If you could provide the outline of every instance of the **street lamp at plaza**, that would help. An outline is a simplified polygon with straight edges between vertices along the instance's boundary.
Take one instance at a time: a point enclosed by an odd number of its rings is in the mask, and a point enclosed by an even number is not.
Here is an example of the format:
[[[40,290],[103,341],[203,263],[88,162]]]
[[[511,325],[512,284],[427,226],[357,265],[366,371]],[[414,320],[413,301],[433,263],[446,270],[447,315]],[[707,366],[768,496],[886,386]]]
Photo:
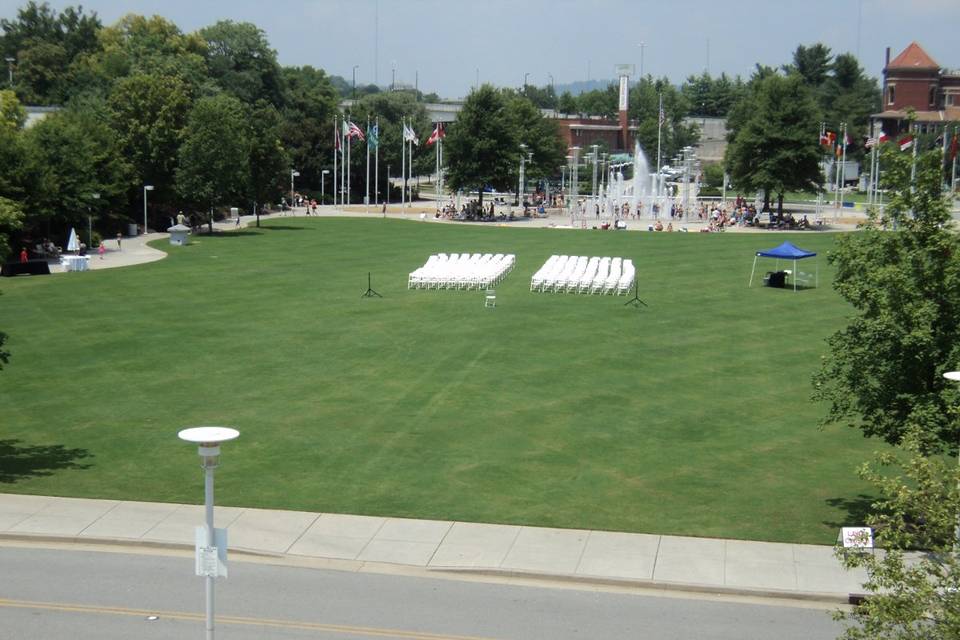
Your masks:
[[[325,176],[330,173],[330,170],[324,169],[321,173],[321,205],[325,204]]]
[[[290,203],[291,211],[293,210],[294,202],[294,178],[300,176],[300,172],[294,169],[291,169],[290,178],[290,185],[291,183],[290,192]]]
[[[91,211],[92,205],[88,203],[88,246],[91,250],[93,249],[92,236],[92,213]],[[92,193],[87,196],[92,200],[99,200],[101,196],[100,197],[100,193]]]
[[[355,102],[356,99],[356,72],[360,65],[354,65],[352,68],[352,75],[353,93],[352,97]]]
[[[641,42],[636,45],[640,48],[640,70],[639,79],[638,83],[642,82],[643,78],[644,68],[644,56],[645,42]]]
[[[523,89],[525,93],[528,82],[527,81],[529,74],[529,72],[525,72],[524,75]]]
[[[144,217],[143,232],[146,236],[148,227],[147,222],[147,192],[154,190],[155,187],[152,185],[144,185],[143,190],[144,212]]]
[[[8,81],[10,86],[13,87],[13,65],[16,59],[12,57],[6,57],[5,60],[8,65]]]
[[[205,577],[206,587],[206,640],[214,640],[214,580],[217,575],[225,575],[226,566],[222,561],[225,557],[226,548],[218,549],[214,521],[214,470],[219,464],[220,445],[238,437],[240,432],[231,428],[215,426],[206,426],[185,429],[178,432],[178,437],[184,441],[197,444],[201,462],[201,467],[204,471],[205,517],[205,534],[202,547],[197,535],[196,566],[197,574]],[[221,540],[221,544],[226,547],[225,535]]]
[[[521,206],[522,202],[524,186],[524,179],[525,163],[527,155],[526,153],[527,145],[524,143],[520,143],[519,147],[521,152],[520,157],[520,162],[519,177],[517,197],[517,207]]]

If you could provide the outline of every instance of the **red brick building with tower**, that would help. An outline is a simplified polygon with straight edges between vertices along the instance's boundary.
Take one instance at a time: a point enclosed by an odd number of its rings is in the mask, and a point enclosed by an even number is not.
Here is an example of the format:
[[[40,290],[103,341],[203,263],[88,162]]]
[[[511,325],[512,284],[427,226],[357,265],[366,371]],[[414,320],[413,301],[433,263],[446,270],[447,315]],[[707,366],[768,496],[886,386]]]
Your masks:
[[[960,70],[949,70],[943,68],[927,54],[917,42],[913,42],[891,61],[889,48],[887,48],[882,100],[883,111],[872,115],[874,122],[880,126],[885,133],[892,136],[906,131],[908,127],[908,110],[913,109],[915,118],[913,128],[916,133],[936,133],[960,123]]]

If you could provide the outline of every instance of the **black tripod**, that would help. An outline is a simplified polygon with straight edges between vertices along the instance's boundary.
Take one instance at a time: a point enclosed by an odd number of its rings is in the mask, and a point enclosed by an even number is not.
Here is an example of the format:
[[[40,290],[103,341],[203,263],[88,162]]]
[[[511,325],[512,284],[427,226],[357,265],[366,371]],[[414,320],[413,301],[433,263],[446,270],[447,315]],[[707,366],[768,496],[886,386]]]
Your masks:
[[[639,284],[637,280],[635,280],[635,292],[634,297],[629,300],[625,303],[625,306],[638,303],[644,306],[649,306],[641,299],[640,299],[638,294],[639,288]]]
[[[382,297],[382,295],[372,289],[370,272],[368,272],[368,287],[365,293],[361,297]]]

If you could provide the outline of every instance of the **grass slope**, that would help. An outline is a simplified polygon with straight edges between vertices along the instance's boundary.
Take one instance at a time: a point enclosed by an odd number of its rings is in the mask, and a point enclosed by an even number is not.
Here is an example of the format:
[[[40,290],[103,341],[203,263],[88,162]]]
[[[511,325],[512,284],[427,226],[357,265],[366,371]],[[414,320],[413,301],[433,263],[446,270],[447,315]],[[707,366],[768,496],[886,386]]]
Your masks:
[[[388,220],[272,220],[264,228],[197,239],[160,262],[130,268],[2,281],[0,327],[10,335],[11,362],[0,375],[4,440],[18,440],[5,455],[2,491],[123,499],[198,502],[202,496],[196,451],[175,438],[181,427],[208,424],[234,425],[243,435],[226,448],[216,496],[219,504],[772,540],[830,543],[863,489],[852,472],[874,446],[849,429],[816,429],[823,408],[810,402],[809,379],[825,346],[823,339],[842,324],[848,309],[832,290],[826,260],[820,260],[822,288],[797,292],[746,287],[753,252],[791,238],[803,248],[825,252],[834,242],[830,234],[782,235],[616,233],[442,225]],[[633,257],[648,309],[624,308],[624,298],[528,293],[529,278],[551,253]],[[435,252],[516,252],[517,268],[498,289],[498,308],[484,310],[482,292],[407,291],[406,274]],[[361,299],[369,270],[384,299]]]

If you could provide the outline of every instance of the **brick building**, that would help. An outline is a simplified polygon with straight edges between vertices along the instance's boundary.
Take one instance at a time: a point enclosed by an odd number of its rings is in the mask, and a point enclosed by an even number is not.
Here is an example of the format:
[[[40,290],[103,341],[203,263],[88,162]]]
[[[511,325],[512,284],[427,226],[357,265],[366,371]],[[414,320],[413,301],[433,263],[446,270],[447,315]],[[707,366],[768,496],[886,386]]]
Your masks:
[[[915,114],[914,131],[918,133],[936,133],[960,123],[960,70],[945,70],[927,54],[918,43],[913,42],[891,61],[888,47],[884,72],[882,104],[884,111],[872,115],[875,126],[879,126],[888,135],[893,136],[906,131],[908,127],[908,109],[912,108]]]

